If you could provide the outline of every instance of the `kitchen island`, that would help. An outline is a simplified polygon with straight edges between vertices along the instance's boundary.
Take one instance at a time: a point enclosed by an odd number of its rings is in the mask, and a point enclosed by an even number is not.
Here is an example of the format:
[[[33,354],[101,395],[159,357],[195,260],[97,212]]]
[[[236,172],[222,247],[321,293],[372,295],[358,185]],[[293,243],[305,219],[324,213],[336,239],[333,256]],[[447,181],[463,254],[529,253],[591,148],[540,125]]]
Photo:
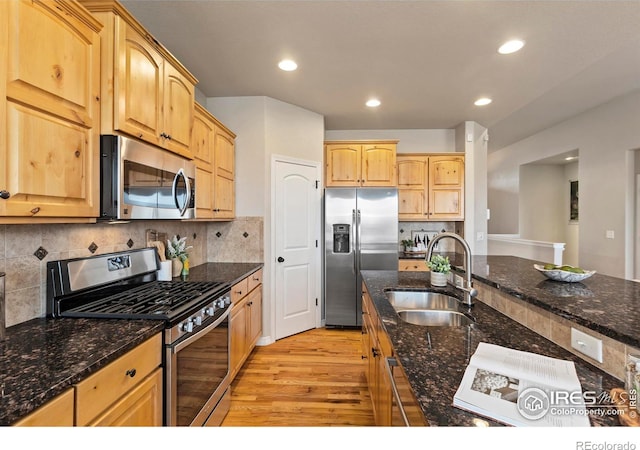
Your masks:
[[[574,362],[583,391],[594,391],[598,393],[608,393],[612,388],[623,386],[622,382],[528,328],[504,315],[480,301],[476,301],[472,314],[476,320],[475,325],[456,327],[426,327],[407,323],[400,319],[385,295],[386,289],[428,289],[459,297],[461,292],[452,286],[444,288],[430,288],[428,272],[362,271],[363,280],[391,343],[394,354],[404,371],[420,407],[430,425],[445,426],[502,425],[498,422],[452,407],[453,397],[459,385],[470,358],[480,342],[485,342]],[[619,425],[617,416],[589,414],[593,426],[612,426]],[[536,272],[531,264],[532,273],[519,275],[523,278],[534,278],[528,283],[540,283],[542,275]],[[484,257],[491,268],[496,261],[489,257]],[[490,276],[485,272],[480,272],[487,277],[482,282],[490,282]],[[522,268],[529,263],[524,260]],[[507,260],[505,264],[515,262]]]
[[[0,426],[10,425],[114,361],[148,339],[164,330],[163,321],[145,320],[65,318],[37,318],[7,328],[6,339],[0,342]],[[263,263],[208,263],[192,267],[186,281],[209,281],[233,284],[261,268]]]

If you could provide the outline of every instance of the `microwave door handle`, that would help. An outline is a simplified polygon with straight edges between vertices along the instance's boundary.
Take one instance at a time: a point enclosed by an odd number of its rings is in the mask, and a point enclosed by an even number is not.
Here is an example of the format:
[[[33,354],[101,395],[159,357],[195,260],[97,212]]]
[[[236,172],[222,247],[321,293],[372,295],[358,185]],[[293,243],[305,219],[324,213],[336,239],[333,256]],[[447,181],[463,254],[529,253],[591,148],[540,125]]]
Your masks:
[[[189,204],[189,198],[190,194],[189,189],[189,183],[188,178],[184,173],[182,168],[177,171],[177,172],[174,178],[172,186],[172,193],[176,207],[180,211],[180,215],[183,216]],[[187,201],[181,206],[178,201],[177,192],[177,185],[180,177],[184,178],[187,190]]]

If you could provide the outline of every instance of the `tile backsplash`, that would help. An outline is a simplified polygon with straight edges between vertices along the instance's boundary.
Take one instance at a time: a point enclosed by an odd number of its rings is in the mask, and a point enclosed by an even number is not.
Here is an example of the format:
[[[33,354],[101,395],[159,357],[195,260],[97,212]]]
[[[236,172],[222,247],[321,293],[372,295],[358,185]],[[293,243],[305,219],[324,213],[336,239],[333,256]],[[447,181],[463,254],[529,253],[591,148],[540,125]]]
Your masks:
[[[407,239],[411,239],[417,234],[420,236],[436,234],[442,231],[455,232],[455,222],[409,222],[403,221],[398,223],[398,240],[400,252],[404,249],[400,241]],[[449,252],[455,251],[455,241],[448,239],[444,239],[438,243],[438,251]]]
[[[263,217],[241,217],[231,222],[137,221],[124,224],[45,224],[23,225],[0,225],[0,272],[6,272],[5,284],[6,308],[6,325],[11,326],[46,314],[46,262],[55,260],[82,257],[145,247],[145,231],[150,228],[169,235],[187,236],[187,245],[194,246],[189,251],[191,265],[197,265],[207,262],[263,262]]]

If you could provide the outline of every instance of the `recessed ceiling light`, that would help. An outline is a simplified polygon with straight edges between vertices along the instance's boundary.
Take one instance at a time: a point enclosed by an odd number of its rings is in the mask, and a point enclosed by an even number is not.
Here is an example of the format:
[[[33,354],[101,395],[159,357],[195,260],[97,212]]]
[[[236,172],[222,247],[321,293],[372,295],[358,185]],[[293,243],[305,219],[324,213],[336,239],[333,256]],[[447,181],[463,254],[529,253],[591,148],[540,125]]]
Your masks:
[[[279,68],[284,71],[293,71],[297,69],[297,63],[292,60],[286,59],[279,62],[278,65]]]
[[[366,106],[371,107],[376,107],[380,106],[381,102],[377,99],[371,99],[366,102]]]
[[[502,54],[510,54],[516,52],[521,49],[524,45],[524,41],[518,40],[510,40],[505,43],[499,47],[498,52]]]
[[[479,98],[473,103],[477,106],[484,106],[489,104],[493,101],[489,98]]]
[[[578,156],[569,156],[565,158],[566,161],[570,161],[576,159],[578,159]]]

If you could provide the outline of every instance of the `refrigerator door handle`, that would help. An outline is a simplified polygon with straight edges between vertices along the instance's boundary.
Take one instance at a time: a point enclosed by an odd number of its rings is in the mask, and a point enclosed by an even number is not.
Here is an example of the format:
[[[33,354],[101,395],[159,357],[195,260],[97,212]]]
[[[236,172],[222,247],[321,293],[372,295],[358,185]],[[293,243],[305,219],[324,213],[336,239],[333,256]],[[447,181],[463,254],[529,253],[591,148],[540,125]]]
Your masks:
[[[361,238],[360,240],[361,234],[361,212],[358,208],[357,213],[357,266],[358,272],[361,268]]]
[[[352,251],[354,252],[353,263],[354,274],[357,274],[358,270],[357,265],[357,257],[355,240],[356,240],[355,234],[356,226],[356,211],[354,208],[352,211],[352,224],[350,236],[350,242]]]

